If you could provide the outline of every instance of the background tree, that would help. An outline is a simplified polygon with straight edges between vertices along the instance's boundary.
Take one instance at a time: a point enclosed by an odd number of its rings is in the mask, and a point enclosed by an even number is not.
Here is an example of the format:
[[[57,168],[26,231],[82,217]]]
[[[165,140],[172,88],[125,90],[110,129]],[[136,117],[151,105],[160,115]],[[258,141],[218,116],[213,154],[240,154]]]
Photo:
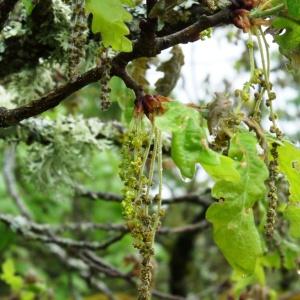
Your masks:
[[[299,290],[300,236],[300,150],[296,146],[299,130],[283,132],[279,127],[296,126],[299,113],[299,95],[274,111],[284,93],[281,87],[289,87],[299,94],[300,2],[290,0],[233,0],[229,1],[125,0],[26,0],[20,1],[0,0],[0,145],[3,170],[0,180],[0,250],[2,270],[0,285],[0,298],[7,299],[143,299],[157,298],[164,299],[286,299]],[[237,90],[225,78],[223,92],[211,84],[209,78],[203,82],[203,90],[216,92],[213,98],[208,92],[194,103],[186,105],[175,101],[174,89],[181,78],[185,56],[180,45],[217,37],[215,30],[232,43],[239,43],[245,47],[240,59],[232,66],[241,77],[247,74],[247,81]],[[153,84],[149,71],[155,69],[164,74]],[[277,43],[280,51],[270,52],[269,39]],[[170,55],[165,59],[158,54],[168,49]]]

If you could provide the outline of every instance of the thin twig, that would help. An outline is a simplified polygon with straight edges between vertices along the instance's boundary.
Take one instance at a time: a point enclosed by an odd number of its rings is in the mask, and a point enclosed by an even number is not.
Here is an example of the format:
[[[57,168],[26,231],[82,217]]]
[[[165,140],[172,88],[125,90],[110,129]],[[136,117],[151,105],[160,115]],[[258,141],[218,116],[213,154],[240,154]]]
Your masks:
[[[88,263],[91,267],[102,273],[103,273],[108,276],[114,278],[121,278],[125,280],[129,283],[131,284],[135,284],[134,280],[132,279],[131,274],[127,274],[120,271],[114,267],[103,261],[100,257],[96,256],[93,252],[89,251],[83,251],[79,253],[79,257],[84,261]]]
[[[93,223],[89,222],[60,224],[59,225],[49,224],[42,224],[27,220],[20,216],[13,216],[6,214],[0,214],[0,220],[15,230],[21,232],[24,236],[28,236],[32,239],[41,241],[47,243],[54,243],[66,247],[72,247],[92,249],[94,250],[103,249],[120,240],[124,234],[129,233],[129,230],[126,224],[109,224]],[[74,231],[84,231],[101,230],[121,233],[119,235],[115,236],[100,244],[98,243],[90,243],[86,241],[75,241],[71,239],[61,238],[55,235],[67,231],[67,230]],[[202,222],[174,227],[162,227],[158,229],[158,234],[162,235],[171,234],[175,234],[198,231],[207,228],[207,221],[200,221]]]
[[[206,220],[204,220],[198,223],[181,226],[172,228],[164,227],[163,227],[158,230],[158,234],[164,235],[169,234],[177,234],[182,233],[195,232],[203,230],[207,228],[208,228],[209,225]]]
[[[23,216],[28,219],[32,218],[31,217],[31,214],[29,210],[23,200],[20,196],[17,189],[17,186],[14,173],[15,173],[15,158],[16,146],[15,144],[11,144],[6,147],[4,155],[4,161],[3,174],[6,185],[7,190],[12,199],[13,199],[21,214]]]
[[[25,219],[25,218],[20,216],[16,217],[8,216],[10,215],[0,214],[0,221],[1,221],[9,226],[15,231],[20,233],[26,238],[32,240],[40,241],[44,243],[56,244],[63,247],[70,248],[82,249],[95,250],[102,250],[107,248],[114,243],[120,240],[124,235],[123,231],[120,234],[101,243],[85,241],[79,241],[68,238],[65,238],[54,235],[53,232],[48,230],[42,231],[40,227],[34,223]]]
[[[212,203],[210,199],[206,195],[190,194],[172,198],[163,199],[162,202],[163,205],[170,205],[184,203],[196,204],[205,207],[207,207]],[[90,199],[91,200],[100,200],[112,202],[116,202],[121,203],[123,199],[121,195],[111,193],[101,192],[97,192],[86,190],[82,188],[80,188],[76,190],[77,195],[81,197]]]

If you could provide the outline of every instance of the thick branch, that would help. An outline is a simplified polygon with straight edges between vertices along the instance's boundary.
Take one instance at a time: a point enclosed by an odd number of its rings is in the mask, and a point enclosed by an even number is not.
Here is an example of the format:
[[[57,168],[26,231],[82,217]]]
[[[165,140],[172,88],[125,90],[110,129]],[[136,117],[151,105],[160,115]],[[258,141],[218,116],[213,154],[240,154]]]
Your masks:
[[[101,76],[103,72],[103,67],[98,67],[100,68],[95,68],[78,77],[72,81],[61,87],[53,91],[37,100],[33,101],[28,104],[12,109],[7,109],[3,107],[0,107],[0,127],[6,127],[18,124],[22,120],[38,115],[50,109],[55,107],[61,103],[64,99],[76,91],[89,84],[89,83],[96,82]]]
[[[193,24],[175,33],[157,39],[157,46],[160,51],[181,43],[185,44],[186,43],[193,42],[199,39],[199,33],[202,31],[207,29],[211,27],[215,27],[224,24],[230,24],[232,21],[232,14],[230,8],[225,9],[220,11],[213,15],[209,16],[200,16],[199,20]]]
[[[232,15],[231,10],[227,8],[211,16],[201,16],[197,22],[178,32],[162,37],[158,37],[153,40],[148,40],[149,44],[145,44],[145,39],[140,39],[134,43],[133,51],[130,53],[121,53],[114,58],[112,62],[112,68],[111,75],[116,75],[123,78],[128,87],[133,89],[138,97],[141,93],[141,89],[129,78],[124,70],[128,62],[140,57],[153,57],[160,53],[161,51],[177,44],[192,42],[199,38],[199,33],[205,29],[223,24],[227,24],[231,23]],[[104,70],[101,68],[95,68],[78,77],[71,82],[44,96],[37,100],[33,101],[26,105],[13,109],[0,108],[0,127],[6,127],[18,124],[22,120],[38,115],[58,105],[68,96],[85,86],[100,79]]]

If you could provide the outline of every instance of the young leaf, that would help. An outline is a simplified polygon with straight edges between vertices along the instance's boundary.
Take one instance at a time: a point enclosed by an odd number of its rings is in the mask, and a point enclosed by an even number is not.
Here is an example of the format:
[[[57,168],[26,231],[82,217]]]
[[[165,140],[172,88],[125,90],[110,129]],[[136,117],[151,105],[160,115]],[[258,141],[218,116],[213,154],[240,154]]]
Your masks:
[[[272,22],[272,26],[277,29],[285,29],[286,31],[282,34],[275,36],[275,41],[279,44],[280,48],[280,52],[288,58],[289,58],[293,67],[300,66],[300,24],[296,21],[288,18],[282,17],[278,17]]]
[[[31,15],[33,9],[35,5],[32,0],[22,0],[22,2],[25,8],[27,15]]]
[[[259,156],[257,150],[257,141],[254,135],[248,132],[237,133],[232,139],[229,153],[229,157],[236,161],[237,167],[241,180],[233,183],[228,181],[226,177],[217,181],[213,189],[212,194],[216,198],[223,200],[210,206],[205,217],[213,224],[214,239],[228,261],[236,271],[251,274],[255,271],[257,259],[262,255],[262,249],[260,237],[254,220],[252,207],[256,201],[264,198],[266,191],[264,183],[268,176],[268,171],[263,161]]]
[[[133,107],[134,103],[134,93],[132,89],[127,88],[123,80],[117,76],[113,76],[110,80],[109,82],[109,86],[111,90],[110,94],[109,96],[112,102],[117,102],[122,110],[125,110],[128,106]]]
[[[9,259],[8,259],[3,263],[2,268],[2,273],[0,277],[6,284],[10,286],[13,291],[17,291],[21,290],[24,284],[23,279],[19,276],[15,275],[15,268],[13,260]]]
[[[290,143],[285,141],[283,145],[279,146],[278,151],[279,159],[278,157],[279,169],[285,176],[289,183],[289,190],[290,194],[289,199],[290,202],[300,202],[300,149],[296,147]]]
[[[254,272],[257,260],[262,254],[262,247],[260,237],[257,228],[256,228],[252,209],[247,209],[240,203],[226,201],[224,202],[215,203],[209,207],[206,215],[208,220],[213,223],[214,240],[232,267],[236,270],[245,274],[251,274]]]
[[[208,165],[218,165],[220,162],[219,155],[215,152],[209,149],[206,140],[205,130],[199,126],[190,118],[185,129],[185,130],[174,132],[172,138],[172,144],[171,151],[172,157],[175,163],[179,168],[183,176],[190,178],[192,178],[194,174],[195,170],[195,165],[202,162]]]
[[[288,9],[288,12],[290,16],[298,20],[300,19],[300,0],[286,0]]]
[[[238,134],[231,140],[231,144],[229,152],[229,157],[236,161],[237,165],[237,169],[241,177],[241,181],[237,184],[228,182],[218,181],[214,187],[212,193],[215,198],[224,198],[229,201],[242,201],[244,207],[251,208],[256,201],[263,198],[266,192],[265,181],[268,177],[268,171],[262,159],[259,157],[257,149],[257,141],[254,135],[248,132],[243,132]]]
[[[101,34],[104,46],[107,47],[111,46],[116,51],[128,52],[132,52],[132,43],[128,38],[124,37],[129,34],[129,30],[125,23],[131,21],[132,17],[124,8],[122,4],[123,1],[117,0],[86,0],[86,11],[93,14],[92,29],[94,33],[100,32]],[[127,4],[132,2],[131,1],[126,1]]]
[[[31,291],[22,291],[20,295],[21,300],[34,300],[35,298],[35,293],[34,293]]]
[[[296,238],[300,238],[300,184],[300,149],[285,140],[284,143],[278,147],[278,158],[279,168],[280,172],[284,174],[289,184],[289,193],[290,191],[289,199],[289,203],[286,208],[284,212],[284,217],[289,221],[290,227],[289,232],[292,237]]]
[[[132,0],[121,0],[122,3],[132,7],[133,5],[134,7],[134,1]]]
[[[300,202],[297,204],[289,204],[285,210],[284,213],[285,218],[289,221],[290,225],[289,232],[292,237],[296,238],[300,238]]]
[[[224,180],[232,182],[238,182],[240,179],[240,175],[237,170],[236,167],[236,162],[232,159],[229,157],[222,155],[218,154],[219,158],[219,163],[217,164],[208,164],[202,161],[201,165],[204,169],[210,176],[214,181]]]
[[[164,114],[155,118],[155,125],[162,131],[172,132],[184,131],[186,128],[189,120],[192,120],[200,125],[201,120],[200,115],[194,108],[187,106],[181,103],[174,101],[166,102],[164,105],[165,110]]]
[[[238,181],[240,177],[238,173],[235,169],[235,164],[233,160],[209,149],[206,136],[206,132],[207,126],[198,111],[193,108],[174,101],[165,103],[166,110],[164,114],[155,118],[155,125],[162,131],[172,132],[172,158],[180,170],[182,175],[191,179],[194,175],[196,163],[200,163],[202,166],[213,179],[226,178],[230,181]]]
[[[297,268],[298,270],[299,266],[298,261],[299,258],[300,248],[299,244],[294,243],[289,241],[283,240],[281,244],[282,252],[283,250],[284,260],[284,267],[289,270]]]
[[[248,287],[255,284],[260,283],[261,286],[265,285],[265,275],[263,267],[261,261],[258,261],[254,272],[253,274],[246,276],[245,277],[245,273],[241,273],[236,271],[234,271],[231,277],[231,278],[234,283],[233,291],[235,296],[238,298],[242,298],[240,297],[239,297],[244,290]],[[277,298],[273,297],[268,298],[271,300],[275,300]]]

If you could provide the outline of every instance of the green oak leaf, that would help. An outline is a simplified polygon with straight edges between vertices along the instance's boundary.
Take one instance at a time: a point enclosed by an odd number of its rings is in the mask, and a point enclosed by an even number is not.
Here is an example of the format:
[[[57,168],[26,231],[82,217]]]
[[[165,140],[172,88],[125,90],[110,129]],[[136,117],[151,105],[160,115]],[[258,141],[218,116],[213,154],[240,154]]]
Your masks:
[[[135,4],[133,0],[121,0],[122,3],[131,7],[133,7]]]
[[[237,169],[241,177],[241,182],[238,184],[228,182],[218,181],[213,188],[212,193],[215,198],[224,198],[230,201],[235,201],[238,199],[243,202],[243,206],[248,208],[253,206],[255,202],[262,198],[266,192],[265,181],[268,177],[268,170],[263,160],[258,154],[256,137],[252,134],[248,132],[242,132],[237,134],[232,138],[229,153],[229,157],[235,161],[237,165]]]
[[[263,253],[260,237],[256,227],[252,209],[246,209],[239,203],[225,201],[223,202],[215,203],[210,206],[206,216],[208,220],[213,223],[214,240],[231,266],[236,270],[245,274],[252,274],[254,271],[256,266],[257,260]]]
[[[113,76],[109,82],[109,87],[110,85],[111,91],[109,97],[112,102],[117,102],[121,109],[122,110],[121,117],[122,122],[129,124],[133,116],[134,104],[134,100],[135,98],[133,90],[127,88],[123,80],[117,76]]]
[[[292,67],[300,67],[300,23],[294,20],[288,18],[282,17],[277,17],[272,21],[272,26],[277,29],[285,29],[285,32],[283,34],[279,34],[275,36],[275,41],[279,44],[280,48],[280,52],[288,58],[289,58],[291,63]]]
[[[19,291],[23,288],[24,284],[23,279],[19,276],[15,275],[15,266],[13,260],[9,259],[7,259],[2,265],[2,273],[0,277],[6,284],[10,286],[13,291]]]
[[[109,84],[109,86],[111,90],[109,96],[111,101],[113,102],[117,102],[121,109],[124,110],[129,106],[133,108],[134,104],[134,100],[135,98],[133,90],[132,90],[128,88],[127,87],[122,79],[116,76],[114,76],[110,79]]]
[[[191,119],[196,123],[200,124],[201,120],[200,115],[194,108],[190,107],[175,101],[165,102],[164,105],[165,111],[163,115],[155,117],[155,125],[162,131],[173,132],[184,131],[190,119]]]
[[[290,16],[298,20],[300,19],[300,0],[286,0],[287,5],[288,9],[288,12]]]
[[[279,171],[284,174],[289,184],[289,202],[284,212],[284,217],[289,221],[290,227],[289,232],[292,237],[296,238],[300,238],[300,175],[300,149],[295,146],[288,141],[284,141],[278,148],[278,161]]]
[[[35,5],[32,0],[22,0],[22,2],[25,8],[27,15],[31,15],[33,8],[34,10]]]
[[[172,133],[172,145],[171,150],[172,158],[184,177],[192,178],[195,172],[195,167],[197,163],[200,163],[207,173],[214,179],[223,178],[226,176],[227,180],[232,181],[239,181],[239,175],[235,168],[235,162],[231,159],[209,149],[206,135],[207,129],[206,123],[197,110],[192,107],[173,101],[164,104],[165,110],[164,114],[155,118],[155,124],[160,130],[170,132]]]
[[[294,243],[289,241],[283,240],[281,244],[282,251],[284,256],[284,267],[289,270],[291,270],[299,267],[298,262],[298,260],[300,252],[300,248],[299,244]]]
[[[100,32],[101,34],[104,46],[107,47],[111,46],[116,51],[128,52],[132,52],[132,44],[130,40],[125,36],[129,34],[129,30],[125,23],[132,20],[132,16],[125,9],[122,4],[125,1],[127,5],[132,3],[132,1],[109,0],[87,0],[85,8],[87,12],[93,14],[92,29],[94,33]]]
[[[280,252],[277,250],[270,252],[267,253],[263,258],[263,265],[267,267],[268,268],[273,268],[280,269],[282,265],[281,263],[283,257],[283,264],[286,269],[290,270],[298,268],[298,259],[300,252],[300,244],[296,243],[282,239],[280,247]]]
[[[230,182],[238,182],[240,179],[240,175],[237,170],[236,167],[236,162],[232,159],[229,157],[222,155],[218,154],[219,158],[219,163],[217,164],[210,164],[206,163],[203,161],[201,161],[201,165],[204,169],[210,176],[213,180],[217,181],[223,179]]]
[[[242,273],[235,270],[234,271],[231,277],[232,280],[234,284],[233,289],[234,294],[238,299],[241,294],[246,288],[259,282],[261,286],[265,285],[265,275],[264,270],[262,264],[262,260],[261,260],[257,262],[257,263],[253,274],[245,276],[245,273]],[[270,299],[274,300],[277,298],[273,297],[274,298],[270,297]]]
[[[290,202],[300,202],[300,149],[288,142],[286,140],[282,145],[278,147],[278,153],[279,157],[278,160],[279,168],[280,172],[284,174],[289,183],[289,190],[290,194],[289,199]]]
[[[185,130],[178,131],[173,133],[172,140],[171,152],[172,158],[180,170],[182,175],[189,178],[192,178],[195,172],[195,165],[202,162],[208,165],[219,165],[220,163],[219,154],[209,149],[206,139],[206,134],[204,129],[196,124],[192,119],[188,120]]]
[[[284,217],[288,220],[290,225],[289,232],[292,237],[296,238],[300,238],[300,202],[296,204],[289,204],[285,210],[284,213]]]
[[[23,300],[33,300],[37,297],[35,297],[35,293],[34,293],[31,291],[22,291],[20,295],[20,299]]]
[[[207,220],[213,224],[214,240],[221,250],[227,260],[235,271],[245,274],[252,274],[258,270],[257,263],[263,252],[261,241],[255,222],[252,208],[256,201],[262,200],[265,196],[266,192],[265,181],[268,177],[268,171],[262,159],[258,154],[257,145],[257,141],[254,135],[248,132],[241,132],[236,134],[231,140],[229,152],[229,157],[236,162],[236,169],[239,173],[240,177],[240,181],[233,183],[227,180],[226,175],[218,180],[213,188],[212,193],[214,197],[220,199],[220,201],[211,205],[207,211],[206,216]]]

